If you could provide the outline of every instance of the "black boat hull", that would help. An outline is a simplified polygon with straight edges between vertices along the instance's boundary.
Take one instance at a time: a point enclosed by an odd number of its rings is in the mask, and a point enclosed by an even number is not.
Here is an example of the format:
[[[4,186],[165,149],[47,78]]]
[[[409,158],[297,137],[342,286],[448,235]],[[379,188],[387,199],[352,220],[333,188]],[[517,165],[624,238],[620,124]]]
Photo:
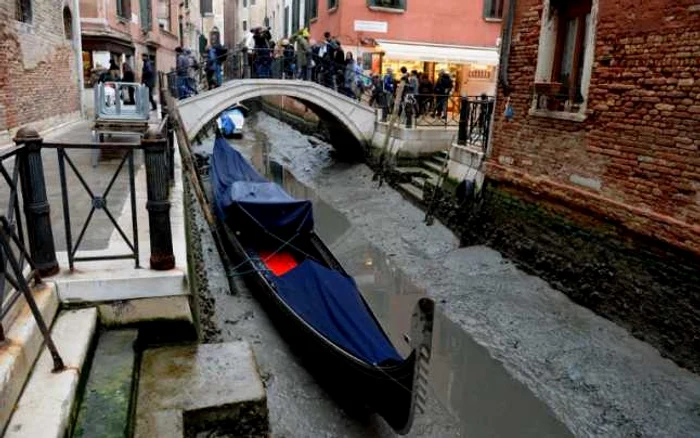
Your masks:
[[[433,302],[427,298],[420,301],[417,310],[422,316],[418,329],[412,337],[415,342],[413,352],[403,361],[395,366],[381,367],[358,360],[325,338],[298,316],[277,293],[274,287],[253,263],[249,261],[248,266],[242,266],[239,272],[247,272],[243,278],[262,303],[274,324],[293,349],[302,359],[305,366],[330,393],[341,394],[346,401],[363,404],[384,418],[393,429],[402,434],[407,433],[412,425],[415,403],[422,401],[421,387],[427,383],[421,369],[425,370],[429,359],[432,325]],[[226,239],[224,246],[231,262],[237,265],[250,259],[241,242],[226,224],[220,223],[222,234]],[[312,234],[308,243],[319,251],[319,255],[327,265],[335,269],[342,268],[318,237]]]

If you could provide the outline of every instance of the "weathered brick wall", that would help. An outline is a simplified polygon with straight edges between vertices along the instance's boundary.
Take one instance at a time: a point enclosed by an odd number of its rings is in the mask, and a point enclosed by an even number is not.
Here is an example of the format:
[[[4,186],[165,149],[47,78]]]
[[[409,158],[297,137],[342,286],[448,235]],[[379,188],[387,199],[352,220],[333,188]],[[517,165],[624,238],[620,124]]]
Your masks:
[[[634,230],[700,253],[700,76],[700,2],[696,0],[656,0],[645,2],[629,0],[598,0],[599,8],[594,61],[588,100],[588,118],[583,122],[566,121],[529,115],[537,60],[543,0],[518,0],[508,70],[508,79],[512,88],[510,101],[515,111],[515,118],[509,122],[504,119],[505,97],[500,89],[492,150],[487,173],[495,180],[507,180],[541,195],[551,196],[574,207],[584,207]]]
[[[63,14],[64,1],[55,0],[34,0],[32,4],[33,10],[33,19],[31,24],[21,23],[15,20],[15,1],[0,2],[0,131],[56,116],[78,111],[80,104],[78,85],[78,75],[72,43],[64,35]]]

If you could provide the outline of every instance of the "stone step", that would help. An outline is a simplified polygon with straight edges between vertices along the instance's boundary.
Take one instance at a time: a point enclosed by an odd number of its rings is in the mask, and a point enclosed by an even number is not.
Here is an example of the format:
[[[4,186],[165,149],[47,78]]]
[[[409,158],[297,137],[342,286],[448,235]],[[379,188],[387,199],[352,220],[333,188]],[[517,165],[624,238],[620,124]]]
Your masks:
[[[75,406],[76,394],[82,371],[96,331],[97,321],[97,310],[93,308],[65,311],[60,313],[51,331],[51,336],[66,366],[64,370],[56,373],[52,372],[53,364],[48,348],[44,348],[23,391],[4,434],[4,438],[63,438],[68,432],[71,415]]]
[[[15,405],[20,396],[34,364],[43,347],[43,337],[29,307],[24,298],[20,297],[15,305],[9,309],[8,313],[3,320],[5,331],[6,340],[0,351],[0,435],[11,417]],[[58,294],[55,285],[49,281],[33,287],[33,296],[47,326],[51,326],[58,312],[59,302]]]
[[[136,413],[135,438],[179,438],[214,429],[218,431],[224,430],[232,436],[267,436],[269,424],[265,390],[250,345],[244,341],[230,343],[204,344],[148,349],[144,351],[140,369]]]
[[[418,201],[423,201],[423,190],[417,187],[411,183],[403,183],[399,184],[399,188],[404,192],[404,194],[413,198]]]
[[[413,185],[421,190],[423,190],[424,187],[426,182],[427,182],[434,186],[438,183],[438,177],[434,175],[432,175],[428,177],[415,177],[411,178],[411,181],[412,185]]]
[[[73,433],[72,438],[111,437],[121,437],[130,436],[129,425],[132,393],[134,388],[134,376],[135,358],[134,343],[138,335],[138,331],[133,329],[107,331],[102,333],[99,338]]]
[[[443,166],[445,163],[449,158],[447,153],[442,151],[437,153],[436,153],[427,158],[429,159],[428,160],[437,164],[441,166]]]
[[[411,167],[397,167],[396,170],[398,172],[405,175],[427,175],[428,173],[425,168],[413,166]]]
[[[431,173],[436,174],[434,175],[439,175],[441,174],[443,170],[443,166],[442,164],[438,164],[432,161],[428,160],[425,160],[421,162],[422,166]]]

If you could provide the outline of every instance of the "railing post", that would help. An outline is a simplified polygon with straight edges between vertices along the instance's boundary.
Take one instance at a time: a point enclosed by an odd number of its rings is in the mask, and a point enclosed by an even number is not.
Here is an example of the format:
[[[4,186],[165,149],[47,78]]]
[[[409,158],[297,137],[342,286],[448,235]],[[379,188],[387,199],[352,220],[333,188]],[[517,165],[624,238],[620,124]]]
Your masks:
[[[170,202],[168,198],[169,190],[167,163],[167,139],[157,130],[151,127],[142,140],[142,145],[144,150],[147,182],[147,207],[149,218],[149,233],[151,250],[150,267],[155,270],[168,270],[174,268],[175,262],[173,250],[171,226],[169,213],[170,207]]]
[[[169,116],[166,123],[166,133],[168,156],[169,180],[171,184],[175,181],[175,171],[174,167],[175,163],[175,150],[174,143],[175,137],[174,130],[173,121]]]
[[[50,218],[50,206],[47,198],[41,150],[43,141],[37,131],[31,128],[23,128],[18,131],[14,140],[16,144],[25,146],[19,155],[22,192],[30,249],[30,253],[39,273],[43,276],[50,276],[59,272],[59,266],[57,261],[55,247]]]
[[[458,145],[466,145],[467,139],[467,125],[469,117],[469,102],[467,97],[461,97],[460,102],[460,115],[458,131]]]

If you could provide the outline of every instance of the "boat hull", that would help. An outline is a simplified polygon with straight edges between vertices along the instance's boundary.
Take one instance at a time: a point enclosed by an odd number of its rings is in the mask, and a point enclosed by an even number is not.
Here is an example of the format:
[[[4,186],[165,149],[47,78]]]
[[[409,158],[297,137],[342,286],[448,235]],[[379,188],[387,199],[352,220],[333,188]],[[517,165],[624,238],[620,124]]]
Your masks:
[[[259,271],[260,267],[249,261],[248,266],[239,267],[239,272],[248,272],[243,276],[246,284],[261,302],[273,323],[295,353],[299,355],[305,366],[326,389],[330,393],[346,402],[363,405],[382,416],[389,425],[400,433],[406,433],[411,427],[413,416],[414,394],[418,356],[415,350],[402,362],[394,366],[382,367],[363,362],[353,357],[318,333],[294,312],[278,295],[273,284]],[[237,265],[251,259],[227,224],[221,224],[222,234],[226,238],[225,247],[231,262]],[[333,255],[326,248],[327,254],[322,255],[324,259]],[[311,244],[318,245],[320,241],[316,236]]]

